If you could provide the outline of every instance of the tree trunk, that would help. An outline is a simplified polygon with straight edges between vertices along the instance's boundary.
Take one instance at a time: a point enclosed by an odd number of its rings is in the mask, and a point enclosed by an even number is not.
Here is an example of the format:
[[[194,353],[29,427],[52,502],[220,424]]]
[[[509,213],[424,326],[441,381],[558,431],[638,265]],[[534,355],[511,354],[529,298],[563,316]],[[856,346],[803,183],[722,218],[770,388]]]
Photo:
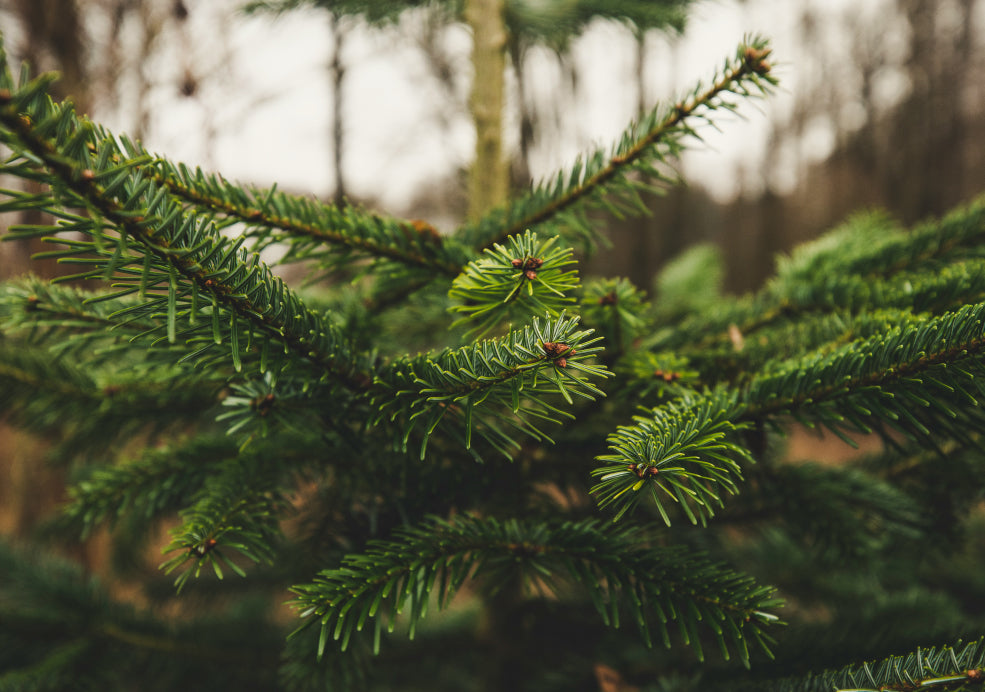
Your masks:
[[[502,132],[503,120],[506,32],[503,13],[503,0],[467,0],[465,6],[465,18],[473,33],[473,55],[474,77],[470,105],[476,128],[476,154],[469,180],[469,218],[475,220],[490,209],[507,201],[508,195],[509,171],[503,156]]]

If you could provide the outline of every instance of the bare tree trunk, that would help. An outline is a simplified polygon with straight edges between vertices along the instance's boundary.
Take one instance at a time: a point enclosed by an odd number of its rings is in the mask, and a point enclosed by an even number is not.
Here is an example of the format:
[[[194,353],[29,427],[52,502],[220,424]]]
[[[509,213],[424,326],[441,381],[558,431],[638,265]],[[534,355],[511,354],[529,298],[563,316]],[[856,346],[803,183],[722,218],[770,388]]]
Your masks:
[[[343,169],[344,122],[343,117],[343,87],[345,72],[345,66],[341,58],[344,42],[345,33],[339,17],[330,14],[330,31],[332,39],[332,52],[329,64],[329,74],[331,86],[333,103],[332,120],[332,164],[336,183],[333,198],[334,204],[341,208],[346,204],[347,194]]]
[[[470,105],[476,127],[476,155],[470,175],[469,218],[474,220],[490,209],[506,202],[508,198],[509,172],[503,156],[502,134],[504,95],[504,73],[506,61],[506,32],[503,13],[503,0],[467,0],[465,4],[465,18],[473,33],[473,55],[474,77]]]

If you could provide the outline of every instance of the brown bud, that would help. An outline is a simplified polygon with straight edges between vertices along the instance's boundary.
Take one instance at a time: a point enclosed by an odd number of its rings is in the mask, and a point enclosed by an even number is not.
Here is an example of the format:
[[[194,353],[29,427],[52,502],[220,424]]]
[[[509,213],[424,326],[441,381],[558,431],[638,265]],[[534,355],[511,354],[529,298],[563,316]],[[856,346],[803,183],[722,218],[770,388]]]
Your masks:
[[[744,50],[743,57],[746,64],[750,69],[759,74],[765,74],[769,72],[771,68],[770,64],[766,59],[772,52],[770,48],[759,49],[749,46]]]
[[[84,181],[92,181],[95,177],[95,173],[90,169],[84,169],[80,174],[80,178]]]
[[[511,260],[511,265],[518,268],[522,266],[523,264],[523,260],[518,258],[515,258]]]
[[[536,271],[535,271],[531,269],[524,270],[524,274],[527,279],[532,281],[532,280],[536,279],[537,275]]]
[[[441,234],[435,229],[433,225],[424,220],[416,219],[410,222],[413,228],[420,237],[430,242],[437,243],[441,243]]]
[[[217,540],[213,538],[208,538],[202,545],[193,550],[200,556],[204,556],[213,549],[214,549],[217,544]]]

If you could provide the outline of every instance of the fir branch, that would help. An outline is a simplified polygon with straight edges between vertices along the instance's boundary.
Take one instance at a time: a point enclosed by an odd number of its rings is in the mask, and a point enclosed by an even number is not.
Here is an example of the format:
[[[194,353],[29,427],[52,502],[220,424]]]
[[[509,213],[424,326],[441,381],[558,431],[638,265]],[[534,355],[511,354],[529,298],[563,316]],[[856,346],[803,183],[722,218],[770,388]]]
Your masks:
[[[645,315],[651,310],[644,294],[627,279],[623,278],[593,280],[586,284],[580,303],[581,313],[587,324],[596,328],[604,338],[608,346],[606,356],[609,361],[613,361],[625,352],[632,342],[642,334],[650,324]]]
[[[667,405],[653,409],[652,418],[637,417],[635,426],[623,426],[608,440],[612,453],[598,458],[605,463],[591,472],[602,480],[593,488],[601,504],[619,507],[617,518],[640,503],[640,490],[647,489],[666,522],[670,523],[657,490],[674,497],[694,522],[686,498],[695,503],[702,521],[712,513],[709,501],[722,503],[715,486],[736,493],[736,480],[741,479],[740,461],[751,462],[753,457],[743,447],[719,439],[755,421],[772,421],[788,416],[810,427],[819,423],[852,444],[845,431],[869,433],[886,425],[930,449],[937,449],[944,438],[971,444],[970,433],[985,432],[985,417],[979,404],[983,394],[980,382],[985,375],[985,305],[979,303],[939,317],[918,320],[833,349],[830,353],[785,361],[752,377],[739,400],[724,400],[718,392],[700,396],[693,402]],[[678,458],[700,465],[695,469],[673,466],[668,488],[659,482],[667,475],[662,467]]]
[[[112,443],[140,431],[157,434],[175,425],[199,421],[205,412],[218,403],[219,385],[204,378],[190,378],[172,368],[134,369],[122,377],[94,368],[92,364],[78,363],[26,348],[19,342],[0,339],[0,411],[9,416],[9,420],[37,433],[63,436],[63,453],[77,454]]]
[[[0,656],[0,688],[39,690],[48,679],[56,686],[46,689],[86,688],[103,689],[121,679],[142,679],[141,689],[153,690],[193,689],[205,684],[248,684],[259,690],[273,687],[264,684],[265,668],[273,663],[268,648],[277,636],[270,623],[245,613],[231,617],[224,632],[206,617],[199,620],[189,618],[179,623],[165,621],[147,611],[136,611],[132,604],[113,600],[105,588],[72,563],[0,545],[0,639],[17,642],[16,648],[4,652],[20,654],[12,660],[9,655]],[[147,678],[147,669],[167,671]],[[57,681],[71,681],[66,687]]]
[[[143,317],[159,316],[159,329],[171,343],[177,339],[178,319],[187,320],[188,330],[207,339],[209,330],[216,344],[225,343],[238,370],[241,366],[241,342],[249,343],[255,330],[262,342],[277,341],[290,352],[320,368],[354,391],[363,388],[368,376],[358,376],[356,365],[343,337],[324,318],[311,312],[256,255],[249,257],[239,242],[222,237],[209,218],[184,211],[162,188],[139,172],[147,158],[131,145],[125,153],[113,138],[95,129],[89,122],[77,120],[71,107],[54,104],[44,92],[50,79],[45,76],[16,90],[6,68],[0,76],[0,138],[33,165],[43,165],[52,175],[47,181],[57,195],[44,203],[12,191],[4,191],[12,201],[5,208],[40,207],[64,219],[60,226],[22,229],[10,237],[29,237],[55,231],[74,230],[88,234],[93,240],[73,244],[61,254],[63,259],[88,253],[93,268],[72,278],[111,278],[122,290],[119,294],[154,292],[135,313]],[[202,296],[212,303],[211,330],[205,325],[195,326]],[[60,206],[86,207],[94,217],[82,217],[59,210]],[[106,222],[120,231],[117,237],[106,234]],[[4,166],[8,173],[21,164]]]
[[[615,520],[632,510],[647,496],[652,499],[664,522],[669,526],[671,521],[661,498],[666,497],[677,503],[691,522],[705,524],[714,513],[714,504],[722,506],[721,492],[737,493],[737,480],[743,479],[740,462],[754,463],[749,451],[728,438],[748,425],[734,422],[740,409],[734,398],[719,391],[704,397],[686,397],[680,402],[653,409],[647,416],[636,416],[634,426],[621,426],[607,439],[611,453],[596,458],[602,463],[591,472],[599,481],[591,489],[602,509],[611,506],[616,509]]]
[[[979,200],[938,220],[927,222],[910,231],[901,230],[882,213],[857,215],[815,241],[799,247],[790,257],[779,257],[777,276],[755,295],[732,303],[720,301],[670,329],[663,330],[647,341],[647,347],[656,350],[692,349],[697,350],[731,346],[730,332],[738,332],[746,340],[778,324],[812,317],[820,313],[846,312],[858,313],[880,309],[906,309],[939,313],[976,301],[984,291],[981,246],[985,233],[985,200]]]
[[[749,474],[748,488],[729,509],[727,520],[730,526],[742,526],[754,521],[758,526],[771,527],[780,523],[797,543],[856,560],[876,553],[895,541],[910,543],[929,528],[927,505],[919,496],[910,494],[885,480],[851,467],[831,466],[812,462],[758,467]]]
[[[940,269],[943,265],[959,260],[982,257],[982,242],[985,237],[985,198],[980,198],[964,206],[954,209],[942,218],[925,222],[910,230],[901,230],[882,213],[858,215],[816,241],[802,246],[789,257],[778,262],[776,283],[808,283],[818,275],[834,273],[876,278],[891,276],[901,272]]]
[[[373,401],[381,408],[373,423],[389,418],[403,434],[397,446],[405,450],[411,433],[419,426],[424,425],[420,454],[424,458],[428,439],[441,424],[445,433],[463,441],[466,448],[472,449],[472,436],[475,432],[508,457],[510,448],[519,447],[503,425],[538,439],[550,439],[530,418],[558,423],[557,417],[574,417],[548,402],[549,395],[561,396],[572,405],[572,394],[588,400],[605,395],[588,378],[606,378],[610,373],[603,367],[592,363],[590,358],[601,350],[590,330],[576,331],[579,319],[562,316],[542,324],[536,318],[532,325],[498,339],[482,341],[456,350],[448,349],[438,354],[398,359],[380,371],[374,387],[379,393]]]
[[[611,154],[599,150],[577,160],[569,172],[562,171],[536,187],[531,193],[502,209],[492,211],[473,225],[459,229],[457,236],[470,247],[488,247],[509,237],[561,217],[572,227],[591,237],[592,233],[579,211],[588,207],[602,209],[619,215],[647,213],[636,190],[654,191],[653,183],[641,183],[630,179],[630,173],[637,172],[661,183],[670,180],[660,166],[679,154],[687,137],[700,138],[691,122],[710,122],[710,114],[717,110],[735,111],[737,103],[727,97],[729,93],[744,97],[768,93],[776,83],[767,60],[770,50],[766,40],[755,38],[739,46],[734,57],[726,61],[722,70],[707,88],[699,84],[689,96],[670,108],[659,106],[625,132]]]
[[[985,373],[985,304],[979,304],[921,322],[910,328],[897,328],[838,349],[826,356],[812,356],[773,368],[751,379],[743,397],[746,408],[743,418],[756,419],[789,415],[809,425],[817,421],[840,436],[844,429],[867,433],[883,423],[924,445],[936,448],[940,439],[968,440],[969,432],[985,430],[985,417],[978,403],[982,395],[980,379]]]
[[[853,314],[841,311],[802,315],[793,320],[780,319],[773,324],[758,329],[747,337],[735,330],[729,343],[690,352],[687,365],[697,371],[691,386],[702,385],[708,387],[727,385],[742,387],[763,370],[785,360],[802,358],[806,352],[819,356],[829,354],[852,343],[859,343],[898,327],[905,328],[918,326],[923,318],[905,309],[872,309]]]
[[[244,578],[247,574],[226,552],[236,552],[255,563],[262,561],[272,565],[275,554],[274,545],[281,535],[278,521],[287,509],[287,500],[278,486],[285,470],[255,457],[240,457],[225,465],[221,473],[209,477],[190,507],[181,513],[183,523],[170,531],[173,540],[164,548],[164,553],[179,552],[160,566],[167,574],[184,567],[175,580],[179,592],[192,576],[198,577],[204,567],[210,567],[220,580],[224,578],[223,566]]]
[[[347,557],[339,569],[321,571],[312,583],[293,587],[294,606],[307,621],[303,628],[318,623],[322,629],[317,654],[322,654],[330,636],[339,642],[344,651],[353,633],[361,629],[369,618],[374,620],[374,649],[378,650],[383,626],[391,632],[398,614],[406,614],[412,639],[418,622],[426,615],[432,593],[436,593],[438,608],[443,608],[466,580],[487,577],[499,585],[512,573],[536,580],[544,579],[561,598],[569,586],[587,589],[605,624],[618,628],[622,612],[629,611],[648,647],[655,632],[670,646],[668,622],[677,621],[682,638],[702,657],[699,623],[703,623],[720,646],[726,660],[733,650],[747,666],[750,641],[767,650],[764,628],[778,619],[765,610],[779,605],[769,588],[755,585],[752,580],[678,548],[653,548],[641,543],[638,531],[604,527],[593,521],[549,525],[462,516],[450,522],[434,519],[419,527],[400,530],[394,540],[371,542],[366,552]]]
[[[81,526],[84,536],[88,535],[95,527],[104,522],[114,522],[123,516],[130,516],[138,512],[145,519],[155,518],[165,513],[183,508],[200,490],[208,477],[225,461],[236,456],[238,446],[226,436],[218,438],[201,438],[180,446],[148,450],[141,458],[121,466],[97,469],[68,488],[69,503],[62,509],[65,521]]]
[[[268,190],[232,184],[219,176],[157,158],[149,175],[176,197],[198,208],[207,208],[248,225],[245,236],[256,240],[258,250],[273,244],[287,244],[288,250],[281,262],[314,260],[317,267],[326,269],[347,267],[363,258],[382,258],[436,275],[451,277],[458,275],[464,262],[464,251],[426,222],[397,220],[371,213],[350,205],[340,208],[311,199],[279,192],[275,187]]]
[[[761,685],[756,688],[773,692],[867,692],[912,692],[919,689],[940,692],[947,690],[975,690],[985,688],[985,638],[969,643],[958,642],[955,646],[917,648],[913,653],[847,666],[839,670],[809,675],[800,679],[791,679]]]
[[[0,331],[12,342],[17,341],[32,349],[43,348],[54,357],[73,358],[75,362],[97,367],[110,380],[137,380],[137,370],[148,371],[155,367],[165,368],[200,349],[200,344],[182,342],[173,344],[159,338],[144,348],[138,359],[131,349],[132,342],[157,331],[159,325],[151,319],[130,316],[141,305],[133,295],[115,297],[102,293],[87,291],[30,276],[0,285]],[[146,379],[154,379],[150,372],[140,375]]]
[[[508,248],[498,244],[487,250],[482,258],[470,262],[454,282],[448,296],[463,303],[451,307],[451,311],[465,314],[452,325],[478,321],[468,334],[483,336],[508,316],[515,314],[557,317],[567,307],[571,307],[575,300],[569,293],[578,287],[577,271],[564,269],[574,263],[571,249],[557,246],[558,236],[539,242],[537,234],[527,231],[521,236],[510,236]]]

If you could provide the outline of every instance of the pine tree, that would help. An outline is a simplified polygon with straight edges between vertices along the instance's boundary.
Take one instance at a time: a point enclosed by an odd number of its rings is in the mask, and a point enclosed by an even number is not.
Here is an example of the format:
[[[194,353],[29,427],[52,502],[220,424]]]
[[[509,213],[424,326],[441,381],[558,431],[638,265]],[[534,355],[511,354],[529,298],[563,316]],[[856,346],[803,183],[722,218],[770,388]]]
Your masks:
[[[52,460],[77,474],[64,507],[32,544],[0,548],[0,689],[570,690],[621,689],[979,689],[985,680],[982,471],[985,285],[985,204],[979,202],[909,230],[876,213],[861,215],[779,262],[776,276],[756,294],[738,298],[719,293],[720,259],[707,247],[688,254],[661,273],[654,297],[623,278],[579,278],[576,258],[605,239],[596,212],[641,213],[642,195],[675,181],[672,160],[712,117],[774,87],[768,43],[750,37],[707,84],[633,122],[612,149],[594,151],[524,195],[445,236],[427,224],[237,184],[153,155],[48,97],[52,76],[0,71],[0,138],[9,151],[0,173],[41,184],[41,192],[3,191],[2,213],[41,209],[54,219],[49,225],[12,226],[6,238],[47,238],[51,256],[79,271],[52,284],[28,277],[0,287],[0,404],[7,419],[52,441]],[[884,447],[847,464],[787,463],[783,443],[793,424],[827,431],[851,444],[858,434],[878,436]],[[54,546],[111,526],[117,580],[106,584],[57,556]],[[163,527],[168,531],[160,572],[145,570],[142,559]],[[288,286],[275,270],[287,262],[304,267],[309,289]]]

